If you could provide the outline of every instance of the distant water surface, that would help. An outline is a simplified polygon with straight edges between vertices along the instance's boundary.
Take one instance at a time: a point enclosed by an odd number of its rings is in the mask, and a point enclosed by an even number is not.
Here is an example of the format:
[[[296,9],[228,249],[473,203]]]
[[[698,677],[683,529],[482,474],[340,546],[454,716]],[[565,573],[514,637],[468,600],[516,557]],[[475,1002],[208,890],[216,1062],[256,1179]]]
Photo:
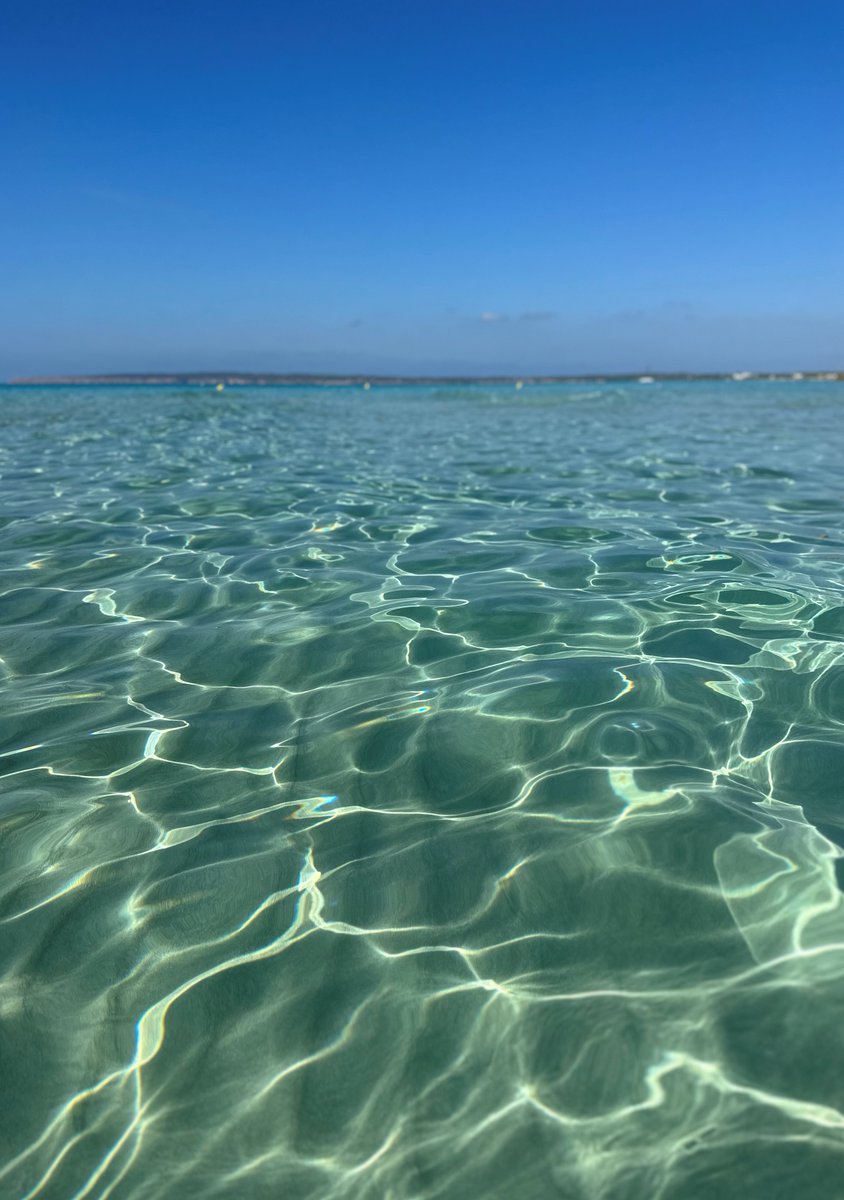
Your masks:
[[[701,384],[324,388],[0,388],[0,649],[3,685],[0,910],[0,1196],[24,1200],[206,1200],[834,1200],[844,1192],[844,389],[841,384]]]

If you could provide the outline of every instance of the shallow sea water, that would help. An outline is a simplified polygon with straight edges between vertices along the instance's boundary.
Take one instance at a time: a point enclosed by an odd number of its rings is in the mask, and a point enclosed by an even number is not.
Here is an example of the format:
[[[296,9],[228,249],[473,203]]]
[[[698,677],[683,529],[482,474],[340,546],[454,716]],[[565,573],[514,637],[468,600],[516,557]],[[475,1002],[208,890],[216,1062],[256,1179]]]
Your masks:
[[[269,1200],[546,1200],[827,1200],[844,1195],[844,387],[833,383],[288,389],[106,388],[0,389],[0,618],[3,696],[0,820],[0,1195],[31,1200],[215,1198]]]

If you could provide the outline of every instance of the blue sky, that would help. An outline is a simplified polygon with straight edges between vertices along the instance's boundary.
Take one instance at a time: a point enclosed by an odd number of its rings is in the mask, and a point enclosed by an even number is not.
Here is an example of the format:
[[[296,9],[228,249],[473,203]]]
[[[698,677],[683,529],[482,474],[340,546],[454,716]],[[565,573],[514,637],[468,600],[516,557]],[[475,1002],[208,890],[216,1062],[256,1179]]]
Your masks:
[[[0,378],[29,373],[203,369],[448,372],[844,368],[844,5],[815,0],[809,4],[707,0],[437,0],[254,2],[20,0],[6,6],[0,43],[0,146],[4,177],[0,201]]]

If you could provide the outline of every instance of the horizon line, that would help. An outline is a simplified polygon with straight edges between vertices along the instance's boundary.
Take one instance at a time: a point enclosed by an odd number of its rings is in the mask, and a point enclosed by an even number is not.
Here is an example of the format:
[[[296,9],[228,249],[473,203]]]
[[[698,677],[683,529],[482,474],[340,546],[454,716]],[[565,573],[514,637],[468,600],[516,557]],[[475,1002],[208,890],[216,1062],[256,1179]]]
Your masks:
[[[268,385],[291,383],[311,383],[328,385],[429,383],[491,383],[502,382],[527,384],[575,382],[641,382],[713,380],[740,382],[751,381],[844,381],[844,369],[813,369],[781,371],[759,370],[724,371],[663,371],[642,369],[627,371],[564,373],[520,373],[516,372],[474,373],[400,373],[333,372],[199,371],[108,372],[18,376],[4,380],[2,386],[54,386],[65,385],[150,384]]]

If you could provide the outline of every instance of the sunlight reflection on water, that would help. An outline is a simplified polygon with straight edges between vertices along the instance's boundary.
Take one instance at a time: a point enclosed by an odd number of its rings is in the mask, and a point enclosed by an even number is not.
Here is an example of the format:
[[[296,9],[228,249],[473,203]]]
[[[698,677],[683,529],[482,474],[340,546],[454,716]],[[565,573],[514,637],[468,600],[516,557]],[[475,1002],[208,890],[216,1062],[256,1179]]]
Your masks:
[[[678,385],[327,389],[3,388],[0,644],[5,695],[0,896],[4,1086],[0,1193],[44,1200],[189,1197],[358,1198],[569,1197],[578,1200],[835,1197],[844,1171],[842,854],[844,846],[844,563],[841,388],[833,384]]]

